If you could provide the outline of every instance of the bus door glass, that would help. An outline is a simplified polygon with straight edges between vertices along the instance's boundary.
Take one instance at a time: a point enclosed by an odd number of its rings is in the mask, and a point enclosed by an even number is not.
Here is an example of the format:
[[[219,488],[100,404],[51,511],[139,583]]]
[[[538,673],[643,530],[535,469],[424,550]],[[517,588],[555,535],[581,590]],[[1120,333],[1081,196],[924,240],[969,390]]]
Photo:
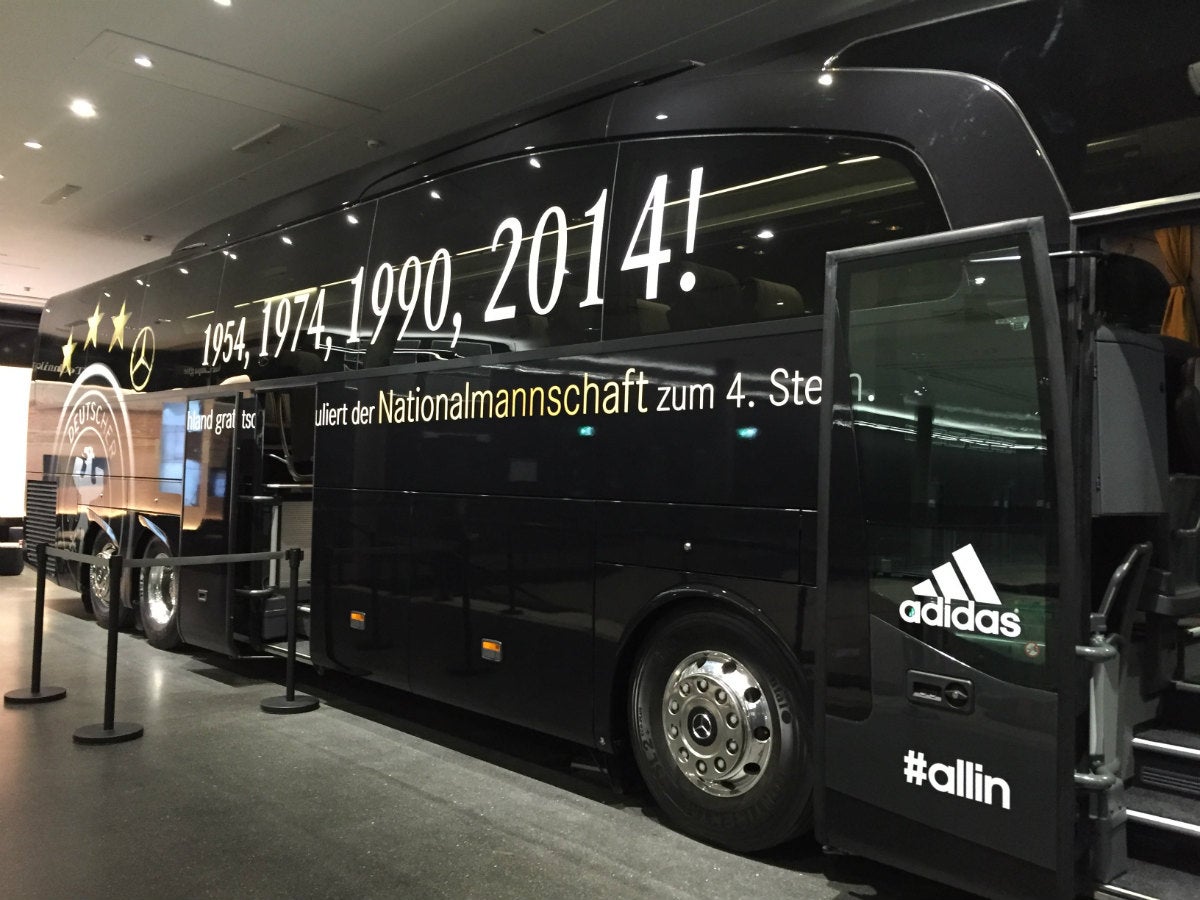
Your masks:
[[[1059,330],[1041,220],[1028,220],[829,254],[824,379],[834,387],[822,430],[819,567],[825,637],[818,700],[824,779],[818,801],[823,839],[989,895],[1058,896],[1066,890],[1072,801],[1072,664],[1078,615],[1065,385]]]
[[[234,513],[233,502],[237,481],[237,459],[234,453],[240,421],[240,397],[232,395],[189,400],[186,409],[182,490],[183,508],[180,556],[203,556],[230,553]],[[179,619],[181,635],[187,643],[230,654],[234,653],[229,567],[222,565],[183,566],[179,571]]]

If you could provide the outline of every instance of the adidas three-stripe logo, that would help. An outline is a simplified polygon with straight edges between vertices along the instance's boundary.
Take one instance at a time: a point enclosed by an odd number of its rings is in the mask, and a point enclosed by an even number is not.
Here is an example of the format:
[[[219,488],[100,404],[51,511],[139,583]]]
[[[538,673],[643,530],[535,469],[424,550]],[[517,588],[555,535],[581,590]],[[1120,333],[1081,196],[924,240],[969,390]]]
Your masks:
[[[932,569],[932,579],[927,579],[912,587],[914,598],[904,601],[899,608],[900,619],[905,622],[952,629],[959,632],[974,632],[1015,638],[1021,635],[1021,624],[1018,610],[1000,610],[1002,603],[972,544],[967,544],[952,553],[952,560]]]

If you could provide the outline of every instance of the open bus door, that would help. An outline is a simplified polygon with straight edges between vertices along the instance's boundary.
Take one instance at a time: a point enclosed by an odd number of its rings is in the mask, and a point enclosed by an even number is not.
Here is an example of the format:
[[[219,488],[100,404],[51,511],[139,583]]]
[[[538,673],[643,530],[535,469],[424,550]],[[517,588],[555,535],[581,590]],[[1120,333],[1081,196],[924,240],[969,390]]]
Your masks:
[[[188,400],[184,449],[183,508],[180,556],[206,556],[227,554],[235,549],[231,541],[236,525],[236,502],[239,456],[237,452],[243,409],[243,398],[237,394]],[[230,565],[209,564],[201,566],[183,566],[178,573],[180,635],[186,643],[230,655],[236,655],[232,570]]]
[[[1043,225],[1039,218],[830,253],[827,261],[823,415],[820,464],[818,568],[823,636],[817,684],[817,827],[820,840],[993,897],[1065,897],[1073,895],[1074,760],[1077,713],[1075,648],[1081,613],[1066,374]]]

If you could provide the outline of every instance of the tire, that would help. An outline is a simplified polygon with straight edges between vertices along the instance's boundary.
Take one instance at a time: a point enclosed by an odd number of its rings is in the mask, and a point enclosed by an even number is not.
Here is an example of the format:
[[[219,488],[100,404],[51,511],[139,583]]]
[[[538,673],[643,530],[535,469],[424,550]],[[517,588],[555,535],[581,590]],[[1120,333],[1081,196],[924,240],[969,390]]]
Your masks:
[[[84,598],[84,605],[90,607],[98,625],[104,628],[108,627],[111,607],[109,600],[109,570],[106,564],[84,565],[81,572],[82,591]],[[105,533],[99,533],[93,541],[89,555],[98,555],[107,559],[120,549]],[[117,625],[121,628],[128,626],[132,618],[132,609],[119,603]]]
[[[178,647],[182,642],[178,621],[179,615],[177,573],[173,566],[157,566],[140,570],[138,580],[139,600],[143,629],[148,642],[158,648],[168,650]],[[152,538],[141,556],[146,559],[171,556],[170,548],[157,538]]]
[[[631,744],[642,778],[665,815],[679,830],[710,843],[738,852],[762,850],[779,844],[810,828],[812,785],[809,715],[810,697],[793,662],[771,636],[747,619],[706,608],[671,617],[655,627],[644,643],[631,680],[629,709]]]

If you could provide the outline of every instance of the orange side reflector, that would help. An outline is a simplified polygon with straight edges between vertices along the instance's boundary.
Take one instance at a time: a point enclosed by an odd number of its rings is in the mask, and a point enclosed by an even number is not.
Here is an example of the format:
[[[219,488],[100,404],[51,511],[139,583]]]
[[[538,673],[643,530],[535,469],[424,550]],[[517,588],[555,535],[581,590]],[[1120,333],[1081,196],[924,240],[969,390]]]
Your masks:
[[[357,611],[353,611],[349,614],[352,621],[361,622],[365,622],[365,614],[361,612]]]
[[[482,641],[482,649],[495,652],[500,650],[501,646],[499,642],[492,640],[485,640]]]

